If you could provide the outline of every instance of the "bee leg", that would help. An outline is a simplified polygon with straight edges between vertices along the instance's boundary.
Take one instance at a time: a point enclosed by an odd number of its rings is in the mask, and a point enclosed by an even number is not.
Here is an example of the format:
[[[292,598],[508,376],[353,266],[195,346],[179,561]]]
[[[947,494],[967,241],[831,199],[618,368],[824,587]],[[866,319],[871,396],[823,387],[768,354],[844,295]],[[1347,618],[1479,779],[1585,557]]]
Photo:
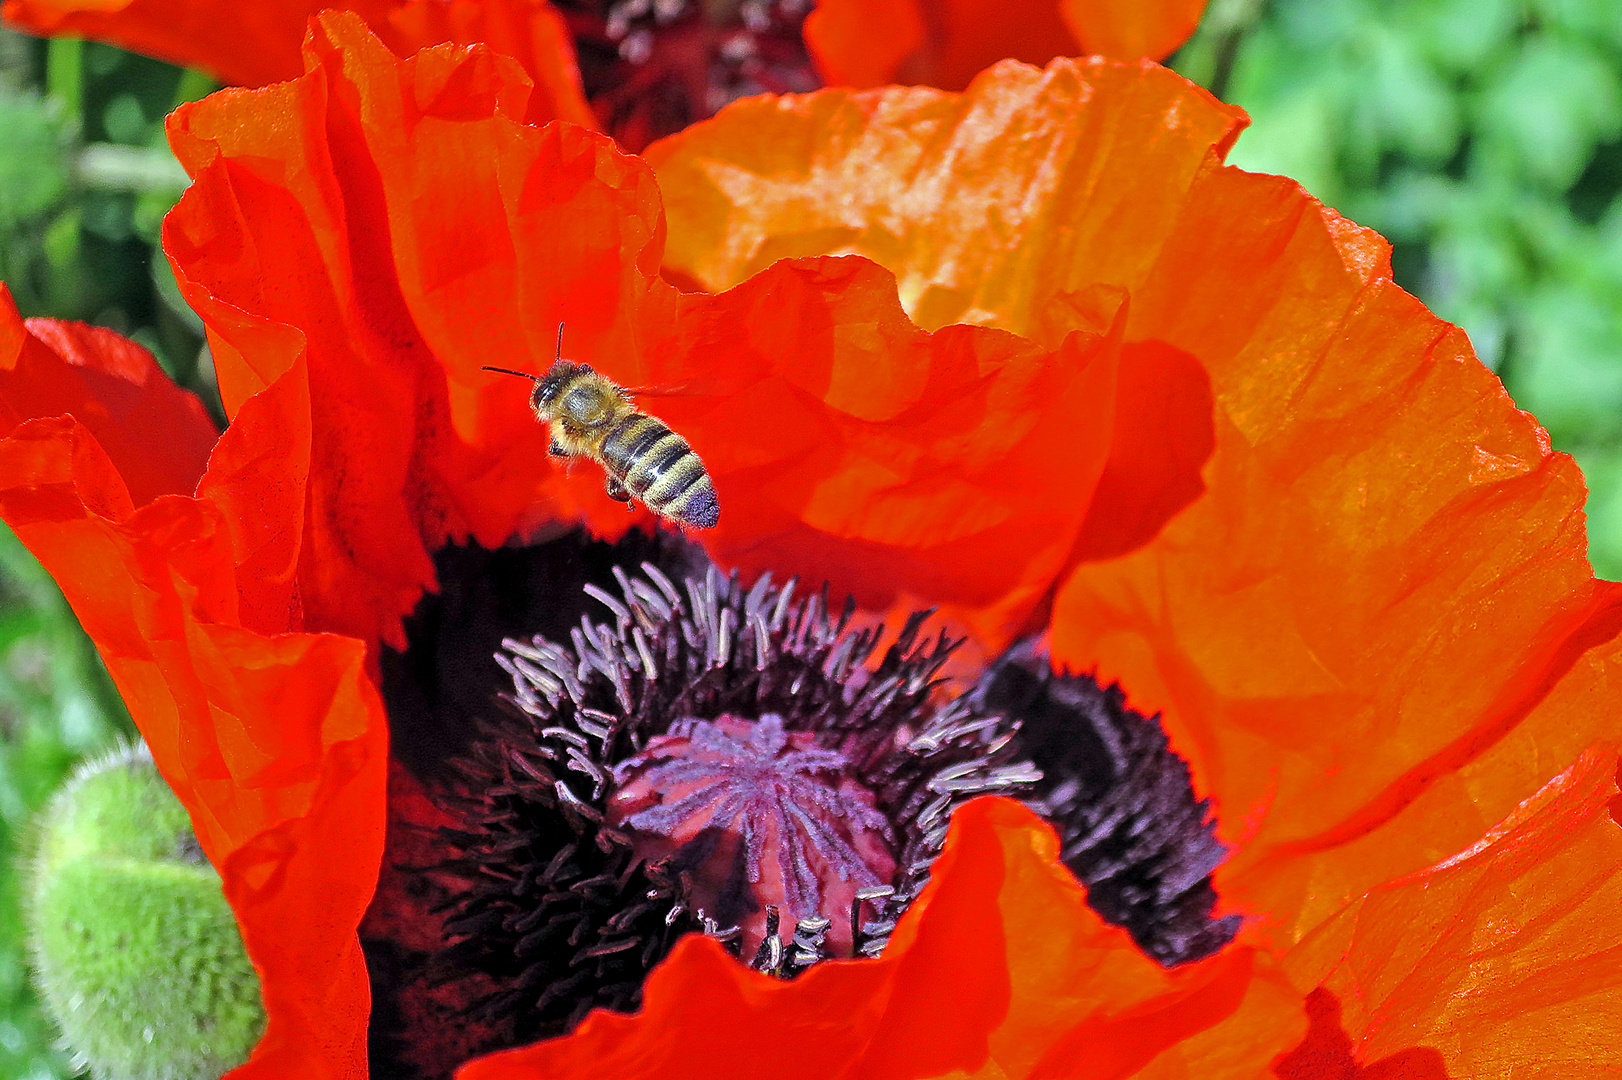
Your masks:
[[[626,503],[628,512],[634,509],[632,505],[632,496],[622,483],[617,479],[611,476],[606,478],[605,491],[609,498]]]
[[[551,441],[548,449],[550,454],[556,457],[565,458],[571,456],[570,452],[566,449],[554,438]]]

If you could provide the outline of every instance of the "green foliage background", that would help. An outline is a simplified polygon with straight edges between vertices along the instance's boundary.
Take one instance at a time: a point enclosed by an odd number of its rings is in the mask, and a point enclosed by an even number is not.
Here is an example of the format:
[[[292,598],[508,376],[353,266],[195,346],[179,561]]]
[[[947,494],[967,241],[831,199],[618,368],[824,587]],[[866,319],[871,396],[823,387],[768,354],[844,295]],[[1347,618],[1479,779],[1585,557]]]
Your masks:
[[[72,41],[42,42],[0,29],[0,272],[23,314],[76,319],[113,327],[153,350],[170,374],[218,407],[198,319],[184,304],[157,246],[160,221],[183,188],[186,178],[162,141],[162,117],[176,105],[214,88],[205,78],[106,46]],[[15,538],[0,525],[0,1079],[45,1080],[73,1075],[29,986],[19,921],[19,850],[27,841],[29,820],[81,757],[135,733],[117,693],[55,584]]]
[[[1229,160],[1248,169],[1290,175],[1330,206],[1393,239],[1397,280],[1444,317],[1463,326],[1519,403],[1546,424],[1556,447],[1576,455],[1591,485],[1589,526],[1593,559],[1603,577],[1622,578],[1622,131],[1622,4],[1614,0],[1214,0],[1200,31],[1171,64],[1253,117]],[[160,221],[185,181],[163,144],[161,119],[171,108],[213,89],[205,78],[102,45],[31,39],[0,30],[0,272],[24,313],[84,320],[116,328],[150,348],[176,380],[198,391],[220,415],[199,321],[182,303],[157,244]],[[13,866],[28,820],[79,757],[134,731],[102,668],[49,577],[9,534],[0,533],[0,865]],[[28,988],[18,923],[16,875],[0,871],[0,1076],[43,1080],[70,1075]]]

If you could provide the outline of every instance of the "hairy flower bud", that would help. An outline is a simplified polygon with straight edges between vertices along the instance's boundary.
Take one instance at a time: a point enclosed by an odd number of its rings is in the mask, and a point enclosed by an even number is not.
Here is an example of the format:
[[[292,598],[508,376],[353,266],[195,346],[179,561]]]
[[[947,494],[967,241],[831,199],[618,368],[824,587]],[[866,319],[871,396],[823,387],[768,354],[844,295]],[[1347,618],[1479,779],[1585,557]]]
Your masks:
[[[143,745],[120,750],[85,765],[43,811],[30,863],[25,909],[37,987],[78,1067],[118,1080],[211,1080],[245,1061],[262,1033],[265,1020],[258,979],[245,953],[235,918],[221,891],[221,879],[202,854],[183,806],[169,789]]]

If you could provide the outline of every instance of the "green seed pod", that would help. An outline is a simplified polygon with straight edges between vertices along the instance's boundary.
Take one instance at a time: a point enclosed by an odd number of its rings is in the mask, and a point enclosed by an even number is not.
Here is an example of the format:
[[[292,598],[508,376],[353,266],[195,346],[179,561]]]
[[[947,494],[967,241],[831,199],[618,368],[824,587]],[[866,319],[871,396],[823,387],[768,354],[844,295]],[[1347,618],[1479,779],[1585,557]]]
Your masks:
[[[81,768],[42,812],[29,863],[25,910],[37,989],[80,1067],[88,1066],[95,1080],[213,1080],[246,1060],[265,1026],[260,989],[217,874],[202,854],[184,809],[163,780],[144,746],[121,750]]]

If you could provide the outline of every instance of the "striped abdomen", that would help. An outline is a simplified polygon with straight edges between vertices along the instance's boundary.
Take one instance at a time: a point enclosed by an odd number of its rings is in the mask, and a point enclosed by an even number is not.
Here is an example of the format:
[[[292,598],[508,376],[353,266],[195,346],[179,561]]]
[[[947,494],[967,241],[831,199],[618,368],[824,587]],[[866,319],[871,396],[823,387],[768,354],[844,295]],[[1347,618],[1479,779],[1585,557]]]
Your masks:
[[[654,512],[696,528],[707,528],[717,523],[719,510],[715,491],[702,461],[683,438],[653,416],[633,412],[618,420],[605,435],[598,447],[602,464],[631,494]]]

